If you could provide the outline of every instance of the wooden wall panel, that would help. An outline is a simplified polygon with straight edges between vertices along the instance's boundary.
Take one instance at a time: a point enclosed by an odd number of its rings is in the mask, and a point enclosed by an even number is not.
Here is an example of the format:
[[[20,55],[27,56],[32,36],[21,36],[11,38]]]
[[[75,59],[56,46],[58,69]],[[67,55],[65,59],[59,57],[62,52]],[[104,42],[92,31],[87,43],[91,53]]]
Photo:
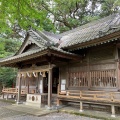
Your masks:
[[[97,47],[89,48],[89,51],[86,52],[86,54],[84,54],[84,60],[80,60],[79,62],[75,63],[71,63],[67,66],[62,69],[61,70],[62,74],[61,75],[62,78],[66,77],[67,80],[67,89],[81,90],[82,89],[91,89],[97,88],[94,90],[103,90],[107,89],[111,91],[112,90],[117,88],[117,81],[116,70],[115,53],[116,55],[115,48],[115,44],[104,45],[99,47]],[[67,72],[67,77],[65,74],[65,72]]]

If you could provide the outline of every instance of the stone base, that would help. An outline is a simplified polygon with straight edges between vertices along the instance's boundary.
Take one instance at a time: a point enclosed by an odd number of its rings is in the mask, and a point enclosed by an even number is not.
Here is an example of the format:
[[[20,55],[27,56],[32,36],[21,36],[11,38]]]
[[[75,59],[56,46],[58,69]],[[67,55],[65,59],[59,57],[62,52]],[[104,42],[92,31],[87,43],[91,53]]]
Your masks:
[[[54,105],[53,105],[50,107],[49,108],[46,104],[45,107],[47,110],[58,110],[60,108],[58,106]]]
[[[46,104],[45,107],[47,110],[52,110],[53,109],[52,105],[51,107],[48,107]]]
[[[23,102],[19,102],[17,100],[16,104],[18,104],[16,105],[23,104]]]
[[[79,112],[83,112],[83,110],[79,110]]]
[[[43,105],[36,103],[26,102],[23,104],[27,105],[39,108],[43,107]]]
[[[115,118],[115,115],[111,115],[111,117]]]

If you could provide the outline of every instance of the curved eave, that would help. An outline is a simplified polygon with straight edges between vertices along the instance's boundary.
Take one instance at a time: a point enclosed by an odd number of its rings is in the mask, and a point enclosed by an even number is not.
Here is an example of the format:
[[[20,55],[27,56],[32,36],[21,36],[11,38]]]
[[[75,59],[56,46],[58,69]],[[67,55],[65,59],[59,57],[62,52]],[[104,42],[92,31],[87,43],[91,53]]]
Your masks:
[[[80,60],[81,58],[81,57],[75,54],[72,54],[62,50],[60,50],[56,48],[46,48],[48,47],[45,48],[41,50],[37,49],[39,50],[32,51],[31,54],[29,50],[29,52],[26,52],[22,54],[14,56],[10,58],[5,59],[0,61],[0,66],[11,67],[18,67],[17,64],[18,63],[35,58],[41,57],[45,55],[51,56],[51,54],[55,56],[57,56],[61,58],[64,58],[72,60]]]
[[[120,30],[117,31],[109,34],[107,34],[98,38],[96,38],[92,40],[87,41],[85,42],[72,45],[68,46],[62,47],[64,49],[68,49],[70,51],[80,49],[86,48],[99,45],[102,44],[108,43],[112,41],[118,40],[120,37]]]

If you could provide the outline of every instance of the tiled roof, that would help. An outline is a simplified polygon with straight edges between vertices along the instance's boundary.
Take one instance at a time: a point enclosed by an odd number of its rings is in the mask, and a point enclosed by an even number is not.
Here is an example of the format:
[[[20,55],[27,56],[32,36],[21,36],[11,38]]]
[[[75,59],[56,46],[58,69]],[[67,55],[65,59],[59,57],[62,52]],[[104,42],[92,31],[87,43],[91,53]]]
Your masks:
[[[77,56],[79,56],[73,53],[67,52],[61,49],[51,46],[52,47],[45,47],[34,50],[33,50],[26,52],[25,52],[21,54],[19,54],[15,56],[11,56],[7,58],[3,59],[0,59],[0,64],[4,62],[11,61],[13,60],[22,58],[33,55],[34,54],[47,50],[50,50],[48,49],[53,50],[54,50],[54,51],[62,53],[68,55]],[[38,56],[39,56],[39,55],[38,54]]]
[[[64,48],[78,44],[80,44],[84,42],[84,43],[106,35],[120,30],[120,14],[114,14],[112,15],[111,15],[107,17],[100,19],[84,25],[72,30],[65,32],[61,34],[60,35],[62,36],[61,41],[62,41],[60,45],[59,44],[59,48]]]
[[[56,43],[58,43],[62,36],[58,34],[54,34],[46,31],[42,32],[51,40],[55,42]]]
[[[7,63],[7,61],[10,61],[18,59],[23,60],[20,58],[25,58],[27,56],[31,57],[31,55],[38,53],[42,53],[44,51],[48,49],[53,50],[59,53],[59,52],[64,54],[67,55],[76,56],[78,55],[62,50],[62,48],[66,48],[70,46],[74,46],[75,45],[84,43],[86,44],[88,42],[109,34],[112,33],[117,32],[115,31],[120,31],[120,14],[114,14],[112,15],[111,15],[102,19],[95,21],[92,22],[77,28],[63,33],[58,35],[52,34],[48,32],[42,32],[30,30],[29,29],[28,33],[40,46],[40,47],[34,50],[29,50],[31,51],[24,52],[20,54],[16,54],[13,56],[9,57],[5,59],[0,59],[0,64],[5,63]],[[25,41],[21,47],[22,48],[25,43]],[[59,45],[58,47],[57,49],[57,45]]]
[[[51,44],[55,44],[52,40],[47,37],[43,32],[37,31],[33,31],[32,29],[28,31],[29,35],[38,43],[41,45],[39,46],[43,46],[43,47]]]

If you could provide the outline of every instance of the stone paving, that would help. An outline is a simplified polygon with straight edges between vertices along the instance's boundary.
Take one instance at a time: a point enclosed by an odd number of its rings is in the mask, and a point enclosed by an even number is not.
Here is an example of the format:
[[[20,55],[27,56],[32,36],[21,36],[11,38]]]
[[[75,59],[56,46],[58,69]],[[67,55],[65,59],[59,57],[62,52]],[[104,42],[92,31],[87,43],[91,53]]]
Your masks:
[[[53,113],[39,117],[28,114],[27,113],[14,110],[7,109],[8,106],[8,109],[11,105],[12,107],[12,103],[8,103],[3,101],[0,101],[0,120],[98,120],[98,119],[86,117],[81,116],[73,115],[66,113]]]

